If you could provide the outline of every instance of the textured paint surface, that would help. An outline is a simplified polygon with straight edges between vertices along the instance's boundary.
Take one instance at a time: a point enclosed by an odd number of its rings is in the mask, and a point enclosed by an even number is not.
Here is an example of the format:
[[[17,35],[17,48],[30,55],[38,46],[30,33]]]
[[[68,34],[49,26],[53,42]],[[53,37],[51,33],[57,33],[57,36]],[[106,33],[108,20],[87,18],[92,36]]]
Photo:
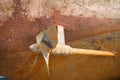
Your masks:
[[[90,37],[80,39],[68,42],[67,45],[69,45],[76,48],[91,49],[96,50],[100,50],[109,51],[115,53],[119,55],[118,53],[120,53],[120,31],[118,32],[108,33],[106,34],[98,35]]]
[[[5,51],[9,50],[14,51],[19,51],[28,49],[29,45],[35,42],[35,36],[42,30],[46,29],[48,26],[53,24],[53,19],[51,18],[47,19],[43,17],[43,18],[38,19],[37,18],[35,22],[29,21],[24,17],[24,16],[20,15],[16,18],[7,20],[2,26],[0,26],[1,30],[0,28],[1,35],[0,33],[0,41],[1,47],[0,49]],[[109,19],[101,19],[103,20],[94,17],[90,18],[81,17],[79,18],[72,16],[65,16],[59,15],[60,18],[54,23],[58,23],[62,24],[61,23],[57,21],[60,21],[65,20],[63,21],[66,25],[67,24],[71,26],[65,26],[65,38],[66,42],[73,40],[75,40],[81,38],[90,36],[98,34],[111,32],[118,31],[120,30],[119,20],[116,21],[116,22],[108,20]]]
[[[119,80],[120,78],[120,59],[119,55],[120,49],[119,50],[120,44],[120,35],[119,37],[120,31],[120,1],[118,0],[0,0],[0,74],[5,76],[13,80]],[[51,55],[50,58],[50,72],[51,76],[47,76],[47,68],[43,58],[41,55],[36,66],[33,65],[34,59],[35,59],[35,55],[28,50],[29,45],[35,43],[35,37],[40,31],[45,30],[45,29],[54,24],[59,24],[65,27],[65,36],[66,42],[70,45],[74,47],[82,48],[86,48],[100,50],[105,50],[113,52],[117,54],[119,54],[114,57],[105,57],[95,56],[73,55],[61,55],[57,56]],[[110,33],[111,34],[106,34],[106,33]],[[114,32],[116,33],[111,33]]]
[[[73,41],[69,43],[67,43],[73,47],[92,49],[101,50],[105,50],[110,51],[115,53],[117,52],[116,56],[114,57],[109,57],[82,55],[50,55],[50,62],[49,64],[50,76],[48,76],[47,69],[45,62],[41,54],[36,65],[33,64],[35,57],[34,53],[33,53],[29,51],[15,52],[17,53],[6,52],[8,53],[1,52],[0,57],[0,74],[5,76],[13,80],[18,80],[16,79],[23,80],[63,80],[67,79],[68,80],[86,80],[84,79],[91,80],[119,80],[120,78],[120,65],[119,46],[119,32],[114,32],[116,33],[112,33],[94,36]],[[114,42],[116,43],[113,43]],[[114,51],[111,51],[112,50]]]
[[[56,56],[52,55],[50,57],[50,65],[49,63],[50,76],[48,76],[47,69],[45,62],[42,56],[42,54],[40,57],[36,65],[33,65],[33,62],[35,58],[35,55],[29,51],[23,51],[25,52],[13,53],[9,54],[4,56],[0,54],[0,73],[5,76],[13,80],[119,80],[120,78],[120,56],[112,57],[93,56],[77,55],[54,55]]]
[[[28,46],[33,43],[35,42],[35,35],[41,31],[54,24],[59,24],[65,27],[65,38],[66,42],[73,40],[98,34],[101,34],[111,32],[120,31],[120,17],[119,12],[120,4],[119,0],[109,0],[111,1],[105,0],[102,1],[98,0],[90,0],[92,1],[86,0],[87,1],[79,0],[60,0],[62,1],[56,0],[30,0],[5,0],[1,0],[0,3],[0,33],[1,31],[0,38],[0,46],[1,44],[0,50],[3,51],[20,51],[28,49]],[[103,14],[101,15],[97,15],[99,14]],[[110,13],[112,14],[107,14]],[[104,17],[102,16],[103,15],[104,15]]]

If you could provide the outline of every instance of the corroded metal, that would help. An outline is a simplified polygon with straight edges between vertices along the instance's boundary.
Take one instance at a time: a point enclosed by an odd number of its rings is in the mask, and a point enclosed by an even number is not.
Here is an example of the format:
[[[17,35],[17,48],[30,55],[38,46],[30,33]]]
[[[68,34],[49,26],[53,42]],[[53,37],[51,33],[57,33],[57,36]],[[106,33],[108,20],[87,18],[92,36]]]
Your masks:
[[[57,42],[57,31],[55,27],[54,26],[50,27],[45,31],[39,33],[36,37],[36,43],[30,46],[30,48],[33,52],[37,54],[37,55],[34,61],[34,63],[35,65],[40,54],[41,52],[43,56],[47,66],[48,72],[48,74],[50,74],[49,71],[49,56],[51,52],[52,48],[55,48],[57,44],[58,40]]]
[[[67,45],[65,45],[64,34],[64,29],[63,27],[58,25],[57,28],[58,30],[58,34],[56,28],[54,27],[49,27],[46,31],[39,33],[36,37],[36,41],[37,43],[30,46],[30,49],[34,52],[38,54],[36,57],[35,62],[34,60],[34,64],[36,64],[36,62],[41,52],[43,56],[47,66],[48,72],[49,76],[50,75],[49,68],[49,57],[50,53],[55,54],[78,54],[90,55],[103,56],[114,56],[114,54],[110,52],[102,51],[93,50],[81,49],[73,48]]]

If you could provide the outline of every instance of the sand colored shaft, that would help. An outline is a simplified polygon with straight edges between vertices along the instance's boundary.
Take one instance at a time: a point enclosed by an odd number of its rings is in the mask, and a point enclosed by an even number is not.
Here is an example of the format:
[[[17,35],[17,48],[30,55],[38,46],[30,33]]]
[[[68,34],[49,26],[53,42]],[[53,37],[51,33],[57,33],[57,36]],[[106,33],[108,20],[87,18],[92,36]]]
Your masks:
[[[87,49],[83,49],[73,48],[67,45],[57,45],[57,47],[56,48],[52,50],[52,54],[77,54],[86,55],[90,55],[103,56],[114,56],[114,54],[110,52],[105,51],[91,50]]]
[[[114,56],[114,54],[110,52],[104,51],[92,50],[86,49],[82,49],[72,48],[71,50],[71,54],[78,54],[89,55],[93,55],[106,56]]]

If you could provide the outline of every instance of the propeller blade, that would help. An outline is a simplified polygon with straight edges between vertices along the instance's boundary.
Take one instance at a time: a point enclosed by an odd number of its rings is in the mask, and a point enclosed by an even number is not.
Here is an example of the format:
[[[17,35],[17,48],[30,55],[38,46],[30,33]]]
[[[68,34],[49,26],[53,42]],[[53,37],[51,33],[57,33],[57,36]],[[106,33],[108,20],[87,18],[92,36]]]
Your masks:
[[[40,32],[36,37],[36,40],[37,44],[41,43],[42,40],[45,33],[45,31]]]
[[[34,64],[35,66],[39,57],[39,54],[38,54],[35,59],[34,62]]]
[[[42,48],[41,46],[41,52],[44,58],[46,65],[47,65],[48,75],[50,75],[49,68],[49,56],[51,52],[51,50],[46,44],[42,43],[41,44]]]

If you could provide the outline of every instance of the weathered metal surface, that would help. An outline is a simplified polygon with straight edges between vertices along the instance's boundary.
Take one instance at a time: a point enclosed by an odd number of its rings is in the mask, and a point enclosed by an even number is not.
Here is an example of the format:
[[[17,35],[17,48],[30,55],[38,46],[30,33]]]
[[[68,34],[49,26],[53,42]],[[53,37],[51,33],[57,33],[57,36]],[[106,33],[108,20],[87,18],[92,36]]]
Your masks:
[[[29,0],[31,1],[25,0],[1,0],[0,3],[1,3],[0,10],[1,14],[0,15],[0,33],[1,31],[0,38],[0,45],[3,47],[0,47],[0,50],[3,51],[22,51],[28,49],[29,45],[35,42],[35,35],[41,31],[41,30],[45,29],[49,26],[55,24],[59,24],[65,26],[65,30],[66,42],[78,39],[85,37],[91,36],[93,35],[106,33],[111,32],[120,31],[119,8],[119,1],[115,0],[116,1],[112,0],[110,1],[104,0],[103,2],[98,0],[98,2],[97,2],[93,0],[93,2],[87,1],[89,2],[85,1],[76,0],[76,2],[74,2],[73,1],[75,0],[63,1],[56,1],[52,0],[48,1],[36,0],[35,1]],[[96,12],[89,10],[86,8],[83,7],[88,7],[89,9],[93,9],[97,11]],[[106,17],[99,17],[102,15],[97,15],[100,13],[102,14]],[[78,3],[82,5],[80,6],[77,4],[75,3]],[[78,15],[79,11],[81,12],[79,16]],[[94,7],[98,5],[97,9]],[[49,2],[51,2],[51,5],[49,5]],[[108,14],[108,13],[112,13],[113,14]],[[83,2],[84,3],[86,4],[83,5]],[[68,5],[65,4],[69,3],[68,4]],[[94,4],[94,5],[91,4],[95,3]],[[105,10],[100,10],[103,9]],[[72,12],[74,13],[69,13]]]
[[[113,55],[115,54],[110,52],[105,51],[91,50],[87,49],[83,49],[73,48],[65,44],[64,33],[64,27],[59,25],[57,25],[57,31],[55,26],[50,27],[45,31],[43,31],[36,36],[36,43],[32,45],[30,45],[30,49],[36,54],[38,54],[36,57],[35,61],[34,62],[35,65],[38,59],[38,55],[39,57],[40,53],[42,54],[44,59],[47,66],[48,74],[50,77],[49,66],[49,58],[50,54],[57,54],[55,55],[62,54],[66,54],[64,55],[69,54],[77,54],[90,55],[95,56],[93,55],[98,56],[111,56],[113,57],[117,55]]]
[[[39,55],[42,54],[46,64],[47,65],[48,75],[50,75],[49,70],[49,56],[51,52],[52,49],[55,48],[58,42],[57,35],[58,34],[55,26],[53,26],[49,27],[46,31],[43,31],[36,36],[36,43],[31,45],[30,44],[30,49],[36,54],[37,54],[36,58],[34,62],[35,65],[37,61]]]
[[[120,11],[119,7],[120,7],[119,0],[0,0],[0,74],[4,75],[9,78],[15,80],[49,80],[63,80],[67,79],[68,80],[74,80],[78,79],[83,80],[112,80],[117,79],[119,80],[120,72],[119,70],[120,66],[120,58],[116,56],[117,57],[111,58],[113,57],[102,57],[78,55],[69,55],[65,56],[65,55],[54,56],[52,55],[50,59],[50,70],[51,76],[49,77],[48,78],[46,65],[44,62],[43,58],[41,57],[36,66],[31,65],[36,57],[32,53],[28,51],[24,52],[17,52],[27,50],[30,44],[35,43],[35,36],[41,31],[51,25],[56,24],[60,24],[64,26],[65,26],[65,30],[66,42],[72,41],[71,42],[72,46],[83,48],[86,48],[110,51],[112,50],[118,53],[119,55],[119,44],[120,40],[116,37],[115,36],[119,36],[119,33],[116,33],[113,37],[111,32],[113,32],[120,31],[120,19],[119,15]],[[104,36],[103,34],[100,38],[100,43],[97,37],[94,38],[90,41],[90,44],[88,43],[89,39],[86,40],[84,45],[84,39],[85,37],[92,38],[91,36],[98,34],[109,33],[107,32],[111,33],[110,35],[112,38],[109,39],[108,35]],[[79,46],[79,41],[74,44],[73,40],[77,40],[76,39],[82,40],[80,44]],[[73,4],[72,1],[76,1]],[[93,46],[88,46],[88,45],[92,45]],[[15,51],[16,53],[13,52]]]
[[[120,68],[119,61],[120,58],[118,56],[117,58],[105,57],[88,56],[76,55],[72,55],[64,56],[66,55],[60,56],[53,56],[53,54],[50,58],[50,72],[51,76],[49,77],[48,77],[46,65],[41,55],[38,61],[36,66],[34,66],[32,65],[34,61],[35,57],[36,56],[32,55],[34,53],[29,52],[13,53],[9,53],[9,51],[6,55],[4,52],[6,51],[2,52],[1,51],[0,58],[0,73],[11,79],[16,80],[19,78],[21,80],[26,80],[30,79],[32,80],[34,79],[39,80],[39,79],[43,80],[47,80],[52,79],[59,80],[63,79],[62,80],[66,79],[71,80],[78,79],[83,80],[87,79],[96,80],[114,80],[114,78],[117,78],[119,80],[120,72],[118,69]],[[110,46],[116,46],[110,42]],[[101,44],[105,45],[103,46],[107,45],[106,42]],[[16,46],[15,50],[18,48],[19,50],[19,46],[17,47]],[[117,39],[117,36],[116,38],[113,39]],[[106,38],[105,41],[107,41]],[[24,49],[23,46],[22,48]],[[31,37],[30,39],[32,39]],[[117,42],[119,42],[118,40]],[[102,40],[102,37],[101,38]],[[10,72],[7,72],[8,71]]]
[[[0,16],[0,20],[5,21],[7,19],[8,19],[13,16],[16,17],[17,17],[19,13],[21,13],[26,16],[30,20],[35,20],[33,19],[38,18],[42,16],[46,16],[47,18],[51,17],[54,13],[54,10],[61,10],[59,11],[63,14],[61,15],[66,15],[66,16],[70,15],[80,17],[78,16],[90,17],[95,16],[99,18],[120,18],[120,1],[118,0],[101,0],[103,1],[99,0],[48,0],[50,1],[46,0],[33,0],[35,1],[29,0],[1,0],[0,3],[1,4],[0,7],[0,12],[1,12]]]
[[[119,80],[120,76],[120,69],[119,71],[120,65],[120,58],[119,56],[113,57],[94,56],[84,55],[72,54],[74,55],[58,55],[60,56],[55,55],[51,55],[50,58],[49,68],[50,70],[50,76],[48,76],[47,69],[46,65],[42,56],[41,55],[36,65],[33,65],[33,62],[35,58],[35,55],[29,51],[23,51],[25,52],[13,53],[9,53],[9,55],[4,55],[4,56],[0,54],[0,74],[5,76],[13,80],[18,80],[16,79],[23,80],[43,80],[66,80],[64,79],[71,80],[76,80],[74,79],[82,80],[86,80],[84,79],[91,80],[113,80],[117,79]]]
[[[43,20],[47,22],[46,23],[50,23],[48,24],[46,25],[47,24],[41,24],[40,23],[43,22],[41,19],[39,22],[40,25],[38,26],[37,27],[38,23],[37,24],[33,22],[29,21],[25,18],[23,17],[25,16],[20,16],[16,18],[15,19],[11,19],[5,22],[4,23],[1,27],[0,32],[1,32],[0,37],[0,43],[2,47],[0,49],[6,51],[6,50],[17,51],[24,50],[28,49],[29,45],[35,42],[35,35],[43,29],[52,24],[51,22],[46,19],[47,20]],[[73,40],[74,40],[85,37],[98,34],[110,32],[118,31],[120,30],[119,23],[120,22],[116,23],[108,22],[110,23],[104,23],[105,21],[100,19],[94,18],[83,18],[67,17],[69,18],[65,17],[62,19],[60,20],[64,20],[64,22],[71,25],[70,29],[71,28],[75,28],[71,30],[65,30],[66,42]],[[76,23],[77,21],[73,19],[80,19],[78,20],[83,22],[80,23]],[[94,25],[90,25],[91,21],[96,21],[96,19],[98,21],[92,24]],[[71,26],[74,25],[78,25],[74,27]],[[68,20],[71,22],[66,22]],[[46,27],[43,26],[47,25]],[[70,23],[73,22],[75,23]],[[61,15],[60,17],[62,17]],[[68,27],[67,29],[69,29]],[[81,25],[83,26],[80,26]]]
[[[105,34],[98,35],[85,38],[72,41],[71,41],[66,44],[76,48],[88,49],[97,50],[109,51],[115,53],[119,55],[120,51],[120,31],[118,32],[113,32]]]

